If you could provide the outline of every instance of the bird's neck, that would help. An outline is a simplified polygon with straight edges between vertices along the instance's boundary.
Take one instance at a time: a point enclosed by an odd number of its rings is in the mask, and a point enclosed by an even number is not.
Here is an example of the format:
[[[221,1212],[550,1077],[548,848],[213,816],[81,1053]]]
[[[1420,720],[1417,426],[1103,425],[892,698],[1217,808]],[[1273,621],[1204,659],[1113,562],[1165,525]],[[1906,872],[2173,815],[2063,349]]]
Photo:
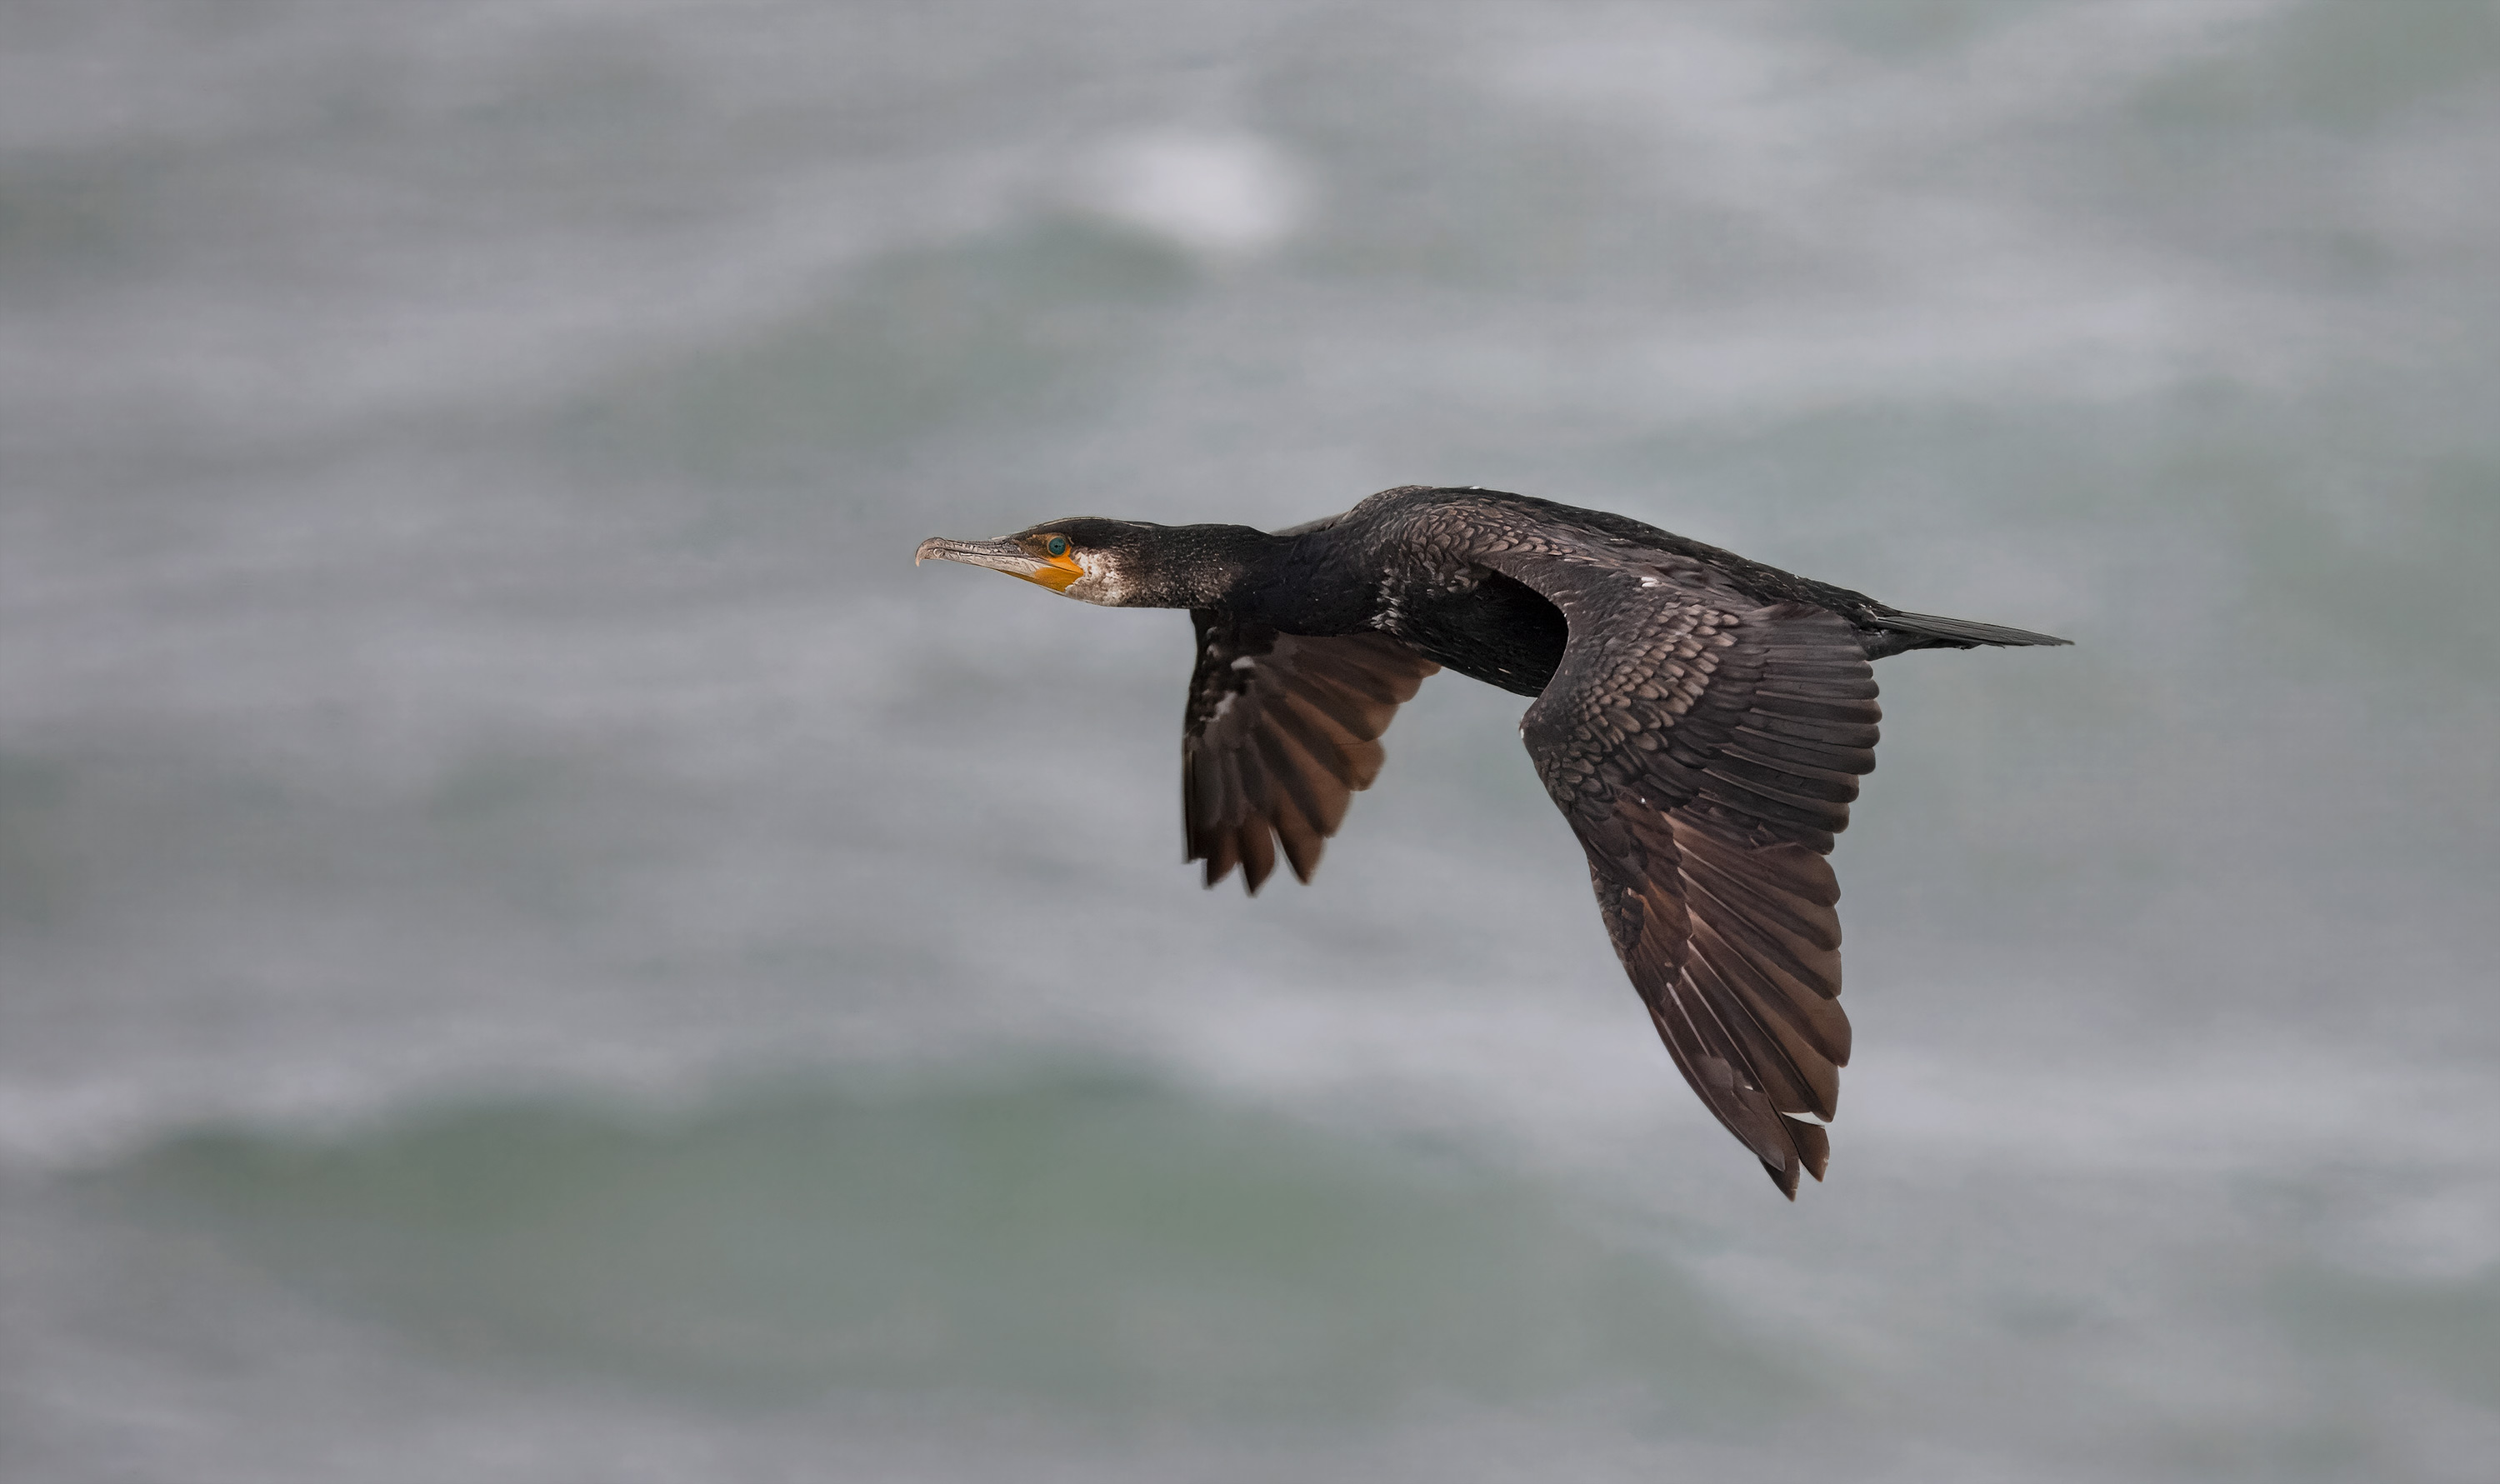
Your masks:
[[[1314,635],[1350,633],[1372,627],[1366,602],[1376,585],[1341,569],[1347,555],[1324,531],[1286,536],[1235,525],[1207,524],[1158,528],[1151,543],[1124,557],[1116,583],[1102,596],[1071,593],[1112,606],[1213,610],[1239,619],[1269,624],[1288,633]]]
[[[1204,524],[1163,528],[1141,567],[1138,592],[1145,605],[1246,612],[1261,607],[1262,595],[1277,589],[1293,541],[1240,525]]]
[[[1177,528],[1175,575],[1182,577],[1183,607],[1215,610],[1245,619],[1268,623],[1291,634],[1350,633],[1369,626],[1369,614],[1362,606],[1372,585],[1332,571],[1332,558],[1340,555],[1323,531],[1284,537],[1241,526],[1211,525]]]

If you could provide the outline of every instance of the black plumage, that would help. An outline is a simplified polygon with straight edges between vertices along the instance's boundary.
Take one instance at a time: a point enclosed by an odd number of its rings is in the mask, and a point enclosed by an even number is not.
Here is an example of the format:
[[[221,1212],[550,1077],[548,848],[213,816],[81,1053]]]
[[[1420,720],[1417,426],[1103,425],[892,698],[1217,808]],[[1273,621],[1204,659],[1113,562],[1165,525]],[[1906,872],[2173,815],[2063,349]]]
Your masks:
[[[1201,861],[1210,887],[1237,866],[1254,894],[1282,856],[1305,882],[1356,792],[1380,771],[1382,732],[1426,677],[1444,667],[1531,698],[1521,731],[1539,776],[1583,846],[1606,929],[1668,1052],[1704,1103],[1793,1199],[1801,1171],[1822,1178],[1851,1027],[1840,1006],[1838,887],[1827,858],[1873,759],[1880,718],[1871,661],[1912,648],[2061,644],[2067,641],[1998,626],[1916,614],[1613,514],[1495,491],[1409,486],[1377,493],[1343,514],[1273,534],[1225,525],[1167,527],[1083,516],[1048,523],[995,543],[927,542],[919,554],[993,567],[1095,604],[1191,609],[1199,642],[1182,743],[1187,860]]]

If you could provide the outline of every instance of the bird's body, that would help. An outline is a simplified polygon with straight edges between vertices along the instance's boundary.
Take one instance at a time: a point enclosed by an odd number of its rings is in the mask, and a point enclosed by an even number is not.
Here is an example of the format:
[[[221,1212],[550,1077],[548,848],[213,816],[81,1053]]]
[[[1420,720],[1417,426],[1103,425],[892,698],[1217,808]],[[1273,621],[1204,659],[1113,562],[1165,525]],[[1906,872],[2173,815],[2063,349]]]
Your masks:
[[[1495,491],[1407,486],[1373,495],[1343,514],[1273,534],[1237,526],[1163,527],[1082,516],[1041,525],[999,543],[926,542],[919,554],[994,567],[1093,603],[1191,609],[1200,645],[1183,737],[1188,860],[1203,860],[1209,886],[1238,865],[1254,893],[1282,853],[1305,881],[1355,792],[1377,775],[1381,732],[1425,677],[1441,667],[1535,699],[1520,728],[1542,781],[1584,846],[1607,929],[1669,1052],[1702,1100],[1793,1197],[1800,1170],[1821,1176],[1850,1027],[1839,1007],[1837,888],[1826,858],[1872,760],[1879,715],[1870,661],[1909,648],[2065,643],[2024,631],[1909,613],[1620,516]]]

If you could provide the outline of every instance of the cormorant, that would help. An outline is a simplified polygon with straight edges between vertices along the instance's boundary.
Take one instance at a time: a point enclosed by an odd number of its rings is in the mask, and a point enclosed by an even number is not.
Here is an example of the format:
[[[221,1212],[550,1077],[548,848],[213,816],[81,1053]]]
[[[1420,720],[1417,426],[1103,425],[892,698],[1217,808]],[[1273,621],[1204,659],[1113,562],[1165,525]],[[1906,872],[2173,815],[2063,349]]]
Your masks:
[[[997,542],[925,541],[916,555],[990,567],[1092,604],[1191,610],[1199,646],[1182,739],[1186,861],[1202,861],[1209,887],[1238,865],[1254,894],[1282,854],[1306,882],[1355,792],[1370,785],[1382,765],[1381,738],[1398,708],[1442,666],[1530,698],[1520,730],[1539,776],[1584,847],[1608,933],[1673,1060],[1702,1101],[1793,1201],[1801,1169],[1821,1180],[1851,1028],[1840,1006],[1838,888],[1826,857],[1873,761],[1880,714],[1870,661],[1911,649],[2068,643],[2018,629],[1913,613],[1618,515],[1481,488],[1404,486],[1374,494],[1341,514],[1272,533],[1231,524],[1166,526],[1087,516],[1045,522]]]

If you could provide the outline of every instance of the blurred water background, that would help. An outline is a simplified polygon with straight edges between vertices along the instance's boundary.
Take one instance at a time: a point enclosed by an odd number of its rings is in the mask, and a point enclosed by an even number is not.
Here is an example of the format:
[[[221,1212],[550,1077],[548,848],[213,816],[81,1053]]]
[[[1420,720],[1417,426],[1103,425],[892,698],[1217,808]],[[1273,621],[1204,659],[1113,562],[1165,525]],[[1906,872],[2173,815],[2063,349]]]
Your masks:
[[[2463,0],[1307,4],[14,0],[0,15],[0,1476],[17,1481],[1123,1480],[2489,1480],[2500,1453],[2500,1027],[2488,936],[2500,886],[2500,9]],[[1518,700],[1448,676],[1427,685],[1313,887],[1204,893],[1178,861],[1176,736],[1190,650],[1180,614],[1092,610],[909,550],[1070,512],[1281,525],[1402,481],[1478,483],[1619,511],[1911,608],[2065,633],[2080,648],[1889,660],[1884,761],[1839,851],[1857,1042],[1827,1183],[1790,1206],[1680,1083],[1609,955],[1575,847],[1517,747]]]

